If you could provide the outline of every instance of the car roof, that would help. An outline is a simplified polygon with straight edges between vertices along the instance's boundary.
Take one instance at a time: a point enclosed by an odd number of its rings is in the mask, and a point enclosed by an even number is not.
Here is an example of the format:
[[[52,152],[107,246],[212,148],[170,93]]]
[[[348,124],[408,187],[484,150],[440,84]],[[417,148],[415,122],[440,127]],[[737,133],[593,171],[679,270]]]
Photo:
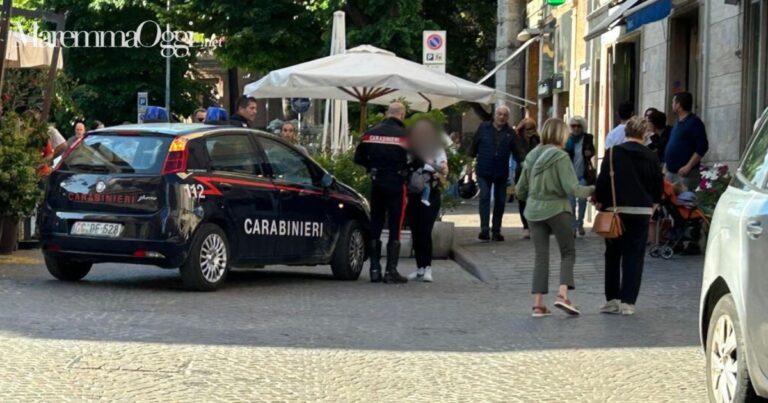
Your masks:
[[[115,133],[124,132],[154,134],[160,134],[176,136],[203,135],[211,132],[222,131],[245,130],[255,132],[262,134],[270,134],[261,131],[226,125],[216,125],[196,123],[164,123],[159,123],[128,124],[108,127],[87,132],[90,134]]]

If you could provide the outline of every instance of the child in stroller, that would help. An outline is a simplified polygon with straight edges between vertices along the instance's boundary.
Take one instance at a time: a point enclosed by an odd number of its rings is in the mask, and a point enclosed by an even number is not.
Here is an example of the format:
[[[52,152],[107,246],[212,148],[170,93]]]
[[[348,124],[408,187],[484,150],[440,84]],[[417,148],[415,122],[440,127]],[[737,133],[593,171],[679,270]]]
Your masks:
[[[657,208],[653,216],[656,226],[656,244],[649,250],[649,255],[656,258],[671,259],[675,254],[696,255],[701,253],[699,242],[703,225],[706,221],[706,216],[696,205],[694,192],[689,191],[681,184],[674,184],[665,180],[661,204]]]

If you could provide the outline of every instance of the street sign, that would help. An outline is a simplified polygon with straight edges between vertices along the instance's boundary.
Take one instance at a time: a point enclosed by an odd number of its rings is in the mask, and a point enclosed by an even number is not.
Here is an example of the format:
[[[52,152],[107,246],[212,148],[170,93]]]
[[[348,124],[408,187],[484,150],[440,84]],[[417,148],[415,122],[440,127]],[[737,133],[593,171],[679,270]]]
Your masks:
[[[306,113],[309,109],[311,105],[311,100],[308,98],[292,98],[290,102],[293,111],[299,114]]]
[[[445,73],[446,55],[446,49],[447,45],[446,40],[446,31],[423,31],[423,63],[426,67],[440,71]]]
[[[143,116],[147,109],[148,105],[148,92],[137,92],[137,122],[142,124],[143,120]]]

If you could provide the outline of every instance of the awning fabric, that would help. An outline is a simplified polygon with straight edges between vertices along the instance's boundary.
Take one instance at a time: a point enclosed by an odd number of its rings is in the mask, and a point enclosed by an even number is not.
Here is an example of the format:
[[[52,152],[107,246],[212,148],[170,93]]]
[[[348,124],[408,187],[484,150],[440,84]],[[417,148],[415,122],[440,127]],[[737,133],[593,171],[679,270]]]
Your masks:
[[[661,20],[669,16],[672,9],[672,0],[649,0],[638,6],[627,11],[624,15],[626,18],[626,31],[631,32],[639,28],[643,25]]]
[[[642,0],[627,0],[618,6],[605,18],[598,23],[594,27],[590,27],[588,34],[584,38],[584,40],[591,40],[596,38],[613,28],[626,12]]]

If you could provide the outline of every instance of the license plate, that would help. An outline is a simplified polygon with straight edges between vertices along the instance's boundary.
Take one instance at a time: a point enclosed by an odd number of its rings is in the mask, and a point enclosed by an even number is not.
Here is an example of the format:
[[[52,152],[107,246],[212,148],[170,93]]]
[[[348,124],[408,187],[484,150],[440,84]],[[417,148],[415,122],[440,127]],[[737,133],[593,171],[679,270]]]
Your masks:
[[[119,237],[123,227],[122,224],[113,223],[95,222],[79,221],[75,222],[71,230],[71,235],[83,235],[103,237]]]

